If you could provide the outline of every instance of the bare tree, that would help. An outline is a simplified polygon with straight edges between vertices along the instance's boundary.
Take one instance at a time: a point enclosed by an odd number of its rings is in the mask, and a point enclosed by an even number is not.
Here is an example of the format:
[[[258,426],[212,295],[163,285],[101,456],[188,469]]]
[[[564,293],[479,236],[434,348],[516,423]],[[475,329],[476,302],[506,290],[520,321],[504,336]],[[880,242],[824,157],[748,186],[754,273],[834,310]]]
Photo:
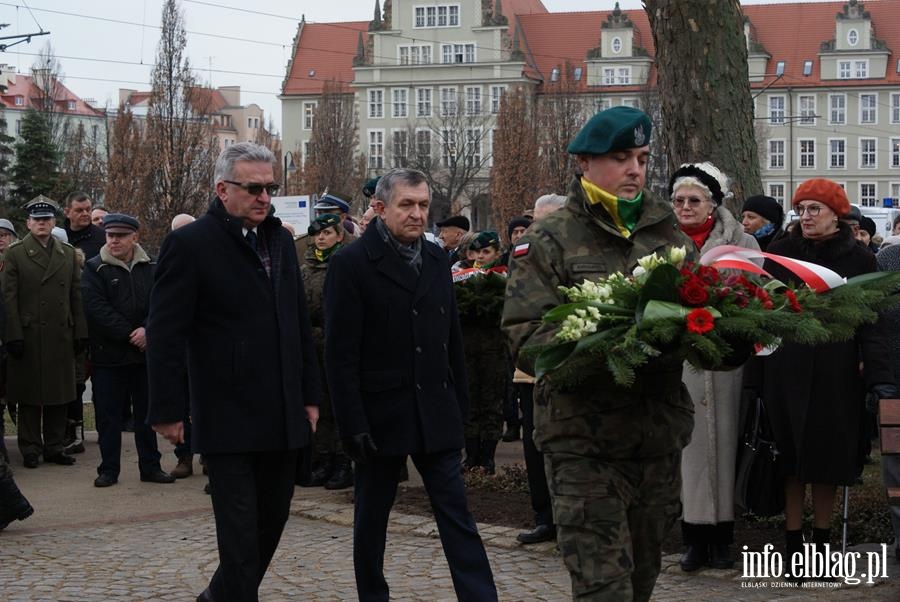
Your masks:
[[[86,129],[83,123],[77,123],[76,127],[62,141],[62,154],[60,166],[60,192],[75,190],[81,190],[87,192],[93,199],[99,199],[103,194],[106,182],[106,159],[101,150],[101,141],[105,134],[100,132],[100,125],[93,125],[90,130]]]
[[[738,0],[644,0],[644,6],[652,28],[655,45],[659,96],[664,126],[661,131],[671,168],[681,163],[711,159],[735,180],[735,198],[729,208],[738,212],[746,192],[760,190],[759,160],[754,135],[753,106],[749,85],[746,42],[743,31],[743,19]]]
[[[130,109],[121,106],[112,125],[109,137],[108,177],[104,195],[104,202],[110,210],[123,212],[138,216],[143,216],[141,207],[151,198],[148,188],[150,181],[149,173],[154,167],[152,155],[146,147],[141,125],[135,118]]]
[[[535,199],[542,191],[538,181],[538,175],[551,158],[539,156],[539,121],[536,117],[536,101],[530,89],[519,87],[505,93],[501,99],[493,142],[493,161],[490,180],[491,207],[495,224],[506,224],[513,216],[522,215],[525,209],[532,207]]]
[[[41,49],[31,69],[32,80],[38,91],[37,96],[34,100],[34,108],[44,115],[46,121],[50,128],[53,141],[58,147],[62,146],[63,140],[63,124],[68,120],[68,116],[60,110],[60,104],[66,101],[62,81],[63,76],[62,67],[55,54],[49,40]]]
[[[343,91],[340,84],[333,81],[326,83],[316,105],[308,152],[303,169],[303,186],[308,193],[321,193],[328,188],[348,194],[354,194],[361,189],[365,176],[365,171],[360,171],[356,148],[358,143],[356,112],[353,95]]]
[[[545,92],[538,97],[538,108],[537,115],[541,135],[540,145],[544,170],[541,180],[542,191],[564,195],[575,170],[572,158],[567,151],[568,145],[584,124],[590,113],[582,97],[577,91],[577,85],[574,79],[572,66],[568,61],[560,72],[558,81],[545,83]]]

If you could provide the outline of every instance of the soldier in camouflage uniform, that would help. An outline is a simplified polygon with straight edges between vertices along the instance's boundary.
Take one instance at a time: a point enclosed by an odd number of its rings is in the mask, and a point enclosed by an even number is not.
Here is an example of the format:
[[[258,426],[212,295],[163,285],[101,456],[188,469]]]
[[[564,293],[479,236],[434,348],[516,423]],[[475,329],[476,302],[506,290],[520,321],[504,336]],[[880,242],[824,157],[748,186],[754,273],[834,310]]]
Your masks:
[[[535,386],[535,442],[544,454],[559,545],[571,577],[574,600],[649,600],[660,569],[662,541],[680,514],[680,454],[690,437],[693,421],[691,401],[681,381],[681,359],[662,356],[640,369],[633,387],[619,387],[601,366],[577,385],[561,386],[544,376]],[[513,249],[513,264],[502,321],[519,368],[533,375],[533,357],[521,353],[523,346],[550,343],[559,325],[540,322],[545,311],[566,302],[558,288],[620,272],[630,274],[640,257],[674,246],[690,244],[678,228],[670,205],[644,189],[651,122],[643,112],[627,107],[616,107],[594,115],[572,142],[567,150],[576,155],[583,175],[572,180],[566,206],[533,226]]]
[[[344,489],[353,485],[353,474],[351,461],[343,451],[329,396],[329,389],[325,376],[324,351],[324,318],[323,295],[325,278],[329,260],[340,247],[347,235],[341,224],[341,218],[335,214],[321,214],[315,218],[308,228],[308,237],[311,243],[306,252],[305,260],[300,266],[303,283],[306,294],[313,336],[321,371],[324,396],[320,408],[320,414],[314,438],[314,450],[318,463],[310,478],[309,486],[323,486],[327,489]]]

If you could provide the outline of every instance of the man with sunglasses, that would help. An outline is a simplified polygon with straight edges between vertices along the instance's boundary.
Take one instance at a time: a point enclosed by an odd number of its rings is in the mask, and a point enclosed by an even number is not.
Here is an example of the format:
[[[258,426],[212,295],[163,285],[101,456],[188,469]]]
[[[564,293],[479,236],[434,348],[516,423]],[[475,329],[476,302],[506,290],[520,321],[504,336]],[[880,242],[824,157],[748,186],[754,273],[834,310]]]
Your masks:
[[[258,600],[258,589],[277,546],[286,521],[293,492],[298,450],[308,445],[317,420],[321,386],[304,291],[290,234],[270,212],[271,196],[279,190],[273,175],[274,155],[264,147],[248,142],[229,146],[219,155],[214,172],[215,196],[206,215],[168,235],[161,247],[146,332],[150,399],[148,422],[171,443],[183,442],[183,418],[187,394],[190,398],[192,451],[205,457],[216,524],[220,563],[207,588],[198,596],[197,601]],[[183,384],[186,370],[190,386],[189,394]]]

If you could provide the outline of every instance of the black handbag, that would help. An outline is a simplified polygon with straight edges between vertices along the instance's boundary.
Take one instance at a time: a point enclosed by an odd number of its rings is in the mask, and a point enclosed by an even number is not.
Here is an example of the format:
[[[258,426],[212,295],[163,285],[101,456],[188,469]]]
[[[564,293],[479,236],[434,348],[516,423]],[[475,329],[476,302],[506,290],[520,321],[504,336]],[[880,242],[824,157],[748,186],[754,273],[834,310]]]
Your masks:
[[[785,505],[784,479],[780,472],[780,457],[762,400],[757,396],[748,405],[738,450],[735,489],[735,503],[746,512],[763,517],[775,516],[783,512]]]

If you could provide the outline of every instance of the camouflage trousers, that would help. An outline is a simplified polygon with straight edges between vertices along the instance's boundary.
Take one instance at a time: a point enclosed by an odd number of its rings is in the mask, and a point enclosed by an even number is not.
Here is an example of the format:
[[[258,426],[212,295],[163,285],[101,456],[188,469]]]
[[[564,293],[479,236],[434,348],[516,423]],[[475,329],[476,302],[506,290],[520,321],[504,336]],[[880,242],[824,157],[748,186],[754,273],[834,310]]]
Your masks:
[[[661,565],[661,543],[681,513],[680,490],[680,452],[658,457],[631,460],[605,459],[555,452],[545,454],[545,465],[551,497],[559,547],[571,577],[573,599],[599,601],[644,601],[650,599]]]

